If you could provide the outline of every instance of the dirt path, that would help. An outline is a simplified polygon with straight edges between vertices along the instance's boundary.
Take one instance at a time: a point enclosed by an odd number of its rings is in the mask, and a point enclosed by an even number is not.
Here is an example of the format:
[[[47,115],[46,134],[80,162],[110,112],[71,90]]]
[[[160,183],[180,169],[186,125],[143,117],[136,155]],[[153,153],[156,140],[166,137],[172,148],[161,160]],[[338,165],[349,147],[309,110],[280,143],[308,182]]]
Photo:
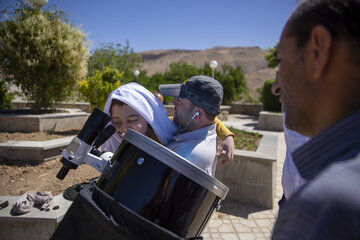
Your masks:
[[[62,192],[70,186],[87,181],[99,176],[100,173],[88,165],[82,165],[75,170],[71,170],[65,178],[64,180],[57,179],[56,176],[62,165],[60,161],[61,157],[57,157],[37,165],[33,165],[23,164],[25,162],[0,159],[0,195],[5,195],[18,196],[23,194],[27,191],[51,191],[54,196]],[[51,134],[42,132],[28,133],[8,133],[0,132],[0,143],[9,140],[21,140],[38,141],[70,136],[76,134],[76,132],[64,133],[53,133]]]
[[[50,160],[38,165],[20,165],[22,164],[10,165],[8,161],[3,161],[0,166],[0,195],[7,195],[16,196],[21,195],[27,191],[51,191],[54,196],[62,192],[67,188],[75,184],[91,180],[91,179],[100,175],[99,172],[87,165],[82,165],[75,170],[71,170],[65,178],[64,180],[57,179],[56,176],[62,165],[60,161],[60,157]]]

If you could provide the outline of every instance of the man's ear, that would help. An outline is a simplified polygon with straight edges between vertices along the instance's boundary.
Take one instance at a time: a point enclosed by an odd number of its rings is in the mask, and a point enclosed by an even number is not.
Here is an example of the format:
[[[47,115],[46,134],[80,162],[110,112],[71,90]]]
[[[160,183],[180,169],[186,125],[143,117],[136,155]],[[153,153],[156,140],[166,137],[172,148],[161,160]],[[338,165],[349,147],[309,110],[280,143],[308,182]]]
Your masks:
[[[311,36],[307,48],[306,53],[309,54],[306,59],[310,66],[311,71],[310,73],[314,79],[319,79],[323,74],[329,62],[331,55],[332,36],[327,28],[321,25],[318,25],[313,28],[311,32]]]
[[[197,108],[197,112],[200,114],[197,116],[201,117],[205,117],[205,110],[203,108],[199,107]]]

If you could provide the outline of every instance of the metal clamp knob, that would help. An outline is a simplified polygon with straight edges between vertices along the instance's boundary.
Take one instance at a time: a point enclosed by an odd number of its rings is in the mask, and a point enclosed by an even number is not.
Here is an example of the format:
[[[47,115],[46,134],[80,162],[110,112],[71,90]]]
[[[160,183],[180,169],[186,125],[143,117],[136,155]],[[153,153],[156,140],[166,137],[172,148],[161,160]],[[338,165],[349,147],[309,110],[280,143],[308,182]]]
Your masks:
[[[144,158],[141,157],[137,159],[137,161],[138,165],[142,165],[144,162]]]

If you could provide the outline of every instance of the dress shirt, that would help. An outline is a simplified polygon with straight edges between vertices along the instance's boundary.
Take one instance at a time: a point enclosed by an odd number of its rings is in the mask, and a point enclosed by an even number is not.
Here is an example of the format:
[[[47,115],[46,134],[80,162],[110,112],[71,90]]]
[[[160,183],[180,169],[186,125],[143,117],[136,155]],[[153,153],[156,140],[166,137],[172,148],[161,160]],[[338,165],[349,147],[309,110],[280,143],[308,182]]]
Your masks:
[[[310,138],[300,134],[300,133],[291,130],[286,127],[285,121],[286,115],[284,111],[283,116],[283,121],[284,132],[286,147],[286,155],[283,167],[282,180],[282,185],[284,194],[286,199],[289,199],[292,194],[301,186],[306,182],[300,175],[293,161],[293,157],[292,156],[293,152],[301,146],[310,140]]]
[[[324,239],[328,240],[335,239],[360,239],[360,155],[357,154],[360,152],[360,111],[359,111],[338,122],[322,132],[294,152],[293,157],[295,163],[300,174],[307,182],[280,208],[278,218],[274,228],[272,239],[280,239],[305,240],[312,239],[320,240]]]

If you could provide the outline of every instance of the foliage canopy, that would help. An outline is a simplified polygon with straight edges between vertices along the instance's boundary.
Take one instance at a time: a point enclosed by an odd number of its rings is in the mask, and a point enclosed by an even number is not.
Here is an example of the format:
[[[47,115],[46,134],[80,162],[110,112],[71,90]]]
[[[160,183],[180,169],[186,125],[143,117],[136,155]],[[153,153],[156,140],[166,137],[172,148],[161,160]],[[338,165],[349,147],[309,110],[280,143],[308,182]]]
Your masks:
[[[269,79],[265,81],[262,92],[263,105],[263,109],[266,111],[279,112],[281,112],[281,104],[279,100],[279,96],[276,96],[272,94],[271,88],[273,83],[274,83],[274,79]]]
[[[95,82],[98,81],[98,85],[102,81],[100,77],[94,75],[102,73],[106,67],[110,67],[119,71],[122,75],[121,80],[121,84],[125,84],[129,82],[137,82],[152,92],[157,91],[160,84],[181,83],[192,76],[199,75],[206,75],[211,76],[212,70],[209,63],[205,63],[203,67],[197,67],[181,61],[171,63],[168,69],[162,73],[156,73],[149,77],[145,71],[140,71],[140,76],[135,76],[134,70],[139,67],[142,60],[138,54],[134,53],[133,49],[129,47],[129,43],[127,40],[125,45],[109,43],[103,45],[99,48],[91,52],[88,63],[88,77],[86,81],[90,84],[90,79]],[[233,101],[243,97],[245,97],[247,101],[252,101],[244,77],[241,67],[234,67],[227,65],[223,65],[219,72],[215,70],[215,78],[224,86],[224,97],[223,104],[229,104]],[[93,99],[91,103],[94,106],[101,106],[102,102],[95,102],[96,97],[90,97],[91,94],[98,94],[98,91],[88,91],[86,98],[88,99],[92,98]],[[164,103],[167,104],[170,102],[170,97],[164,96]],[[81,87],[83,95],[84,95],[84,87]],[[94,85],[94,89],[98,89],[98,87]],[[84,84],[83,80],[81,83]],[[109,93],[111,92],[109,88]]]
[[[278,45],[278,42],[273,48],[269,48],[269,53],[265,55],[265,58],[268,63],[268,67],[273,68],[277,67],[279,64],[280,63],[279,60],[276,55],[276,49]]]
[[[205,63],[203,67],[198,68],[185,62],[172,62],[168,69],[163,73],[157,73],[151,76],[149,80],[145,78],[139,78],[139,83],[145,86],[151,91],[157,91],[160,84],[165,84],[182,83],[187,79],[193,76],[198,75],[203,75],[212,76],[212,70],[209,63]],[[224,93],[223,104],[229,104],[233,101],[245,96],[249,99],[251,98],[249,93],[243,73],[241,67],[234,67],[227,65],[223,65],[222,70],[218,71],[214,70],[214,77],[223,85],[224,89]],[[169,104],[169,97],[165,97],[164,102]]]
[[[12,107],[12,105],[11,101],[13,97],[11,94],[8,94],[5,82],[1,80],[0,81],[0,109],[8,109]]]
[[[272,94],[271,88],[273,83],[274,83],[275,79],[269,79],[264,82],[264,83],[263,87],[256,90],[260,93],[259,101],[260,100],[263,104],[263,109],[267,111],[281,112],[281,104],[279,100],[279,96],[276,96]],[[276,44],[274,48],[269,48],[269,52],[265,57],[268,63],[268,67],[272,68],[276,68],[279,64],[280,62],[276,55],[276,49],[278,44]]]
[[[131,78],[135,69],[135,68],[139,67],[139,63],[141,62],[141,58],[136,54],[130,46],[128,39],[123,47],[120,43],[113,44],[115,43],[103,43],[101,47],[92,51],[90,56],[88,60],[88,76],[92,75],[98,71],[102,71],[106,67],[111,66],[116,69],[120,72],[124,73],[125,78]]]
[[[86,78],[86,80],[79,80],[79,90],[86,99],[86,100],[90,102],[92,108],[97,107],[101,109],[104,109],[105,104],[108,97],[111,92],[120,86],[120,84],[123,74],[116,69],[109,66],[100,71],[98,70],[95,74]]]
[[[32,108],[37,109],[50,107],[54,103],[65,100],[69,94],[73,91],[77,81],[86,76],[87,68],[87,41],[85,36],[79,29],[68,24],[63,12],[59,10],[51,11],[50,10],[44,11],[32,7],[27,3],[18,2],[15,6],[11,6],[1,11],[0,20],[0,67],[4,73],[4,80],[9,83],[13,83],[22,89],[23,93],[29,100],[33,102]]]

